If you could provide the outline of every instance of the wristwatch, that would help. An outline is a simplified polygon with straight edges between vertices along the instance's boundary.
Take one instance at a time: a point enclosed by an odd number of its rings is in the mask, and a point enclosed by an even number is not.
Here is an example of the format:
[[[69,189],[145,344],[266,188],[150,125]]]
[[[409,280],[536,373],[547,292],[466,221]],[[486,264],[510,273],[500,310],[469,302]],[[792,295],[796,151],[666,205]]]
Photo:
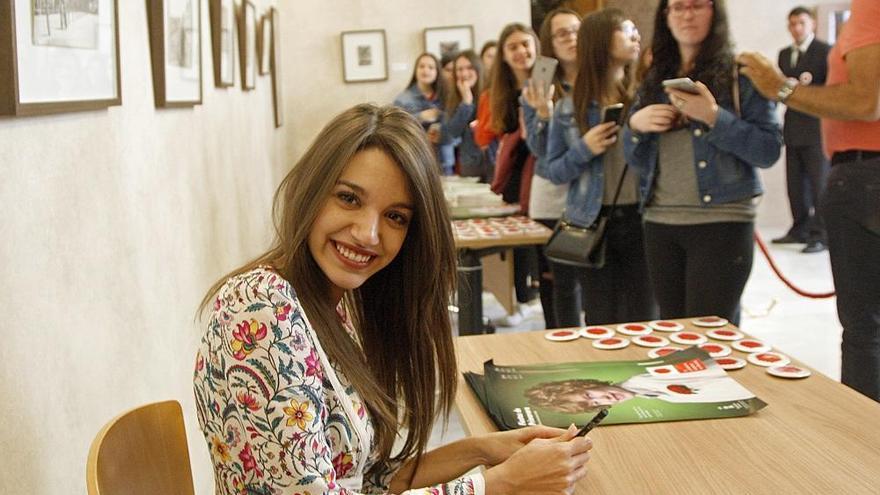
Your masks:
[[[783,103],[790,97],[794,90],[799,84],[798,80],[794,78],[787,78],[783,83],[777,93],[777,101]]]

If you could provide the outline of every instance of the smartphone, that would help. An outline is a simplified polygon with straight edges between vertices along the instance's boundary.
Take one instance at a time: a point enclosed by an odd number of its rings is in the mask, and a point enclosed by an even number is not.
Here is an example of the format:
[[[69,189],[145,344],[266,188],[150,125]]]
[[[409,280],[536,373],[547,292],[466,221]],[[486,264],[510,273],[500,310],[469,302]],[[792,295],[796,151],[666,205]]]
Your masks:
[[[608,408],[603,408],[585,425],[577,432],[576,436],[584,436],[596,426],[607,416],[608,412]]]
[[[552,84],[558,62],[555,58],[544,56],[539,56],[533,66],[531,74],[531,80],[543,87],[546,93]]]
[[[619,125],[623,125],[623,116],[624,103],[616,103],[611,105],[608,105],[602,108],[600,120],[601,123],[613,122]]]
[[[693,94],[699,94],[696,83],[688,77],[681,78],[669,79],[662,81],[662,86],[665,88],[670,88]]]

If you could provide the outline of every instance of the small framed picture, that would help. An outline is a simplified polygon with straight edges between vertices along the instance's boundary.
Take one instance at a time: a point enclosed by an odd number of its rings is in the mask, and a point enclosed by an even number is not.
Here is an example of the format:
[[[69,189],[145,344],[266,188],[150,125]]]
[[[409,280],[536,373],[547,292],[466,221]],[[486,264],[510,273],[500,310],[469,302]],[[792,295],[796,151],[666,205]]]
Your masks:
[[[278,10],[273,7],[269,9],[268,14],[272,28],[272,32],[270,54],[270,66],[273,96],[275,128],[280,128],[283,124],[283,92],[281,68],[281,56],[280,49],[281,45],[280,34],[280,23]]]
[[[850,13],[850,2],[841,2],[819,5],[816,9],[816,14],[817,24],[816,28],[817,36],[830,44],[835,44],[844,23],[849,19]]]
[[[463,25],[459,26],[437,27],[424,29],[424,41],[425,51],[433,54],[439,59],[445,56],[473,48],[474,42],[473,27],[469,25]]]
[[[254,89],[257,69],[256,66],[256,21],[256,9],[253,3],[249,0],[243,0],[239,20],[239,42],[240,60],[242,83],[242,88],[246,90]]]
[[[342,44],[343,71],[344,81],[349,82],[383,81],[388,79],[388,68],[385,30],[363,30],[361,31],[346,31],[341,34]]]
[[[121,104],[118,9],[118,0],[93,0],[81,2],[37,0],[0,0],[0,115],[34,115],[100,109]]]
[[[260,75],[265,75],[270,73],[270,58],[272,42],[272,27],[271,16],[267,13],[261,17],[258,33],[257,45],[258,49],[258,69]]]
[[[235,8],[233,0],[210,0],[210,13],[215,87],[229,87],[234,85],[234,44]]]
[[[201,2],[190,0],[149,0],[149,10],[148,15],[155,104],[158,107],[183,107],[201,104],[202,99],[201,68]]]

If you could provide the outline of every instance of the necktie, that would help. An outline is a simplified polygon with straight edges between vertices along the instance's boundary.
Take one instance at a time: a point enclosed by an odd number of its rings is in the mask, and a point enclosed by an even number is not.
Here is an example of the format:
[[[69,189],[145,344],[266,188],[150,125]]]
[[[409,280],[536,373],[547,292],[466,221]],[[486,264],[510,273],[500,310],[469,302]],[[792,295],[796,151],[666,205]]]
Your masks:
[[[796,48],[792,50],[792,51],[790,63],[791,67],[796,67],[797,64],[802,54],[800,49]]]

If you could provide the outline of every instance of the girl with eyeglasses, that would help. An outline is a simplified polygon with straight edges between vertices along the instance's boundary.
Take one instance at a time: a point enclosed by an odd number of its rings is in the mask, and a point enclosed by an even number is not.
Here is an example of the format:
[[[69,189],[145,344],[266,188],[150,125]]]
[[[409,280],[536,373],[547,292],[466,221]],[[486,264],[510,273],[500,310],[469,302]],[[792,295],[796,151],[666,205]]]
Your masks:
[[[621,128],[617,122],[600,122],[601,112],[604,106],[621,103],[626,107],[633,98],[633,75],[640,52],[640,37],[633,23],[619,9],[607,8],[591,14],[584,19],[578,34],[577,60],[578,64],[577,76],[571,96],[564,98],[556,108],[550,128],[548,159],[538,172],[554,182],[570,184],[565,213],[566,221],[582,227],[589,227],[602,215],[610,215],[605,241],[606,261],[603,268],[575,268],[584,296],[585,323],[592,324],[653,319],[654,305],[649,285],[643,248],[641,218],[638,209],[639,173],[627,169],[619,139]],[[569,294],[567,298],[559,300],[558,322],[564,326],[579,325],[580,313],[572,310],[575,306],[574,294]],[[618,184],[621,191],[615,203]]]
[[[641,195],[645,224],[645,245],[650,277],[663,319],[713,314],[739,324],[740,298],[752,267],[754,222],[757,197],[764,193],[756,169],[771,167],[779,158],[782,139],[774,104],[756,92],[749,80],[736,74],[724,0],[661,0],[656,11],[652,64],[633,104],[624,137],[627,162],[646,176]],[[663,80],[686,77],[696,81],[695,93],[663,88]]]

